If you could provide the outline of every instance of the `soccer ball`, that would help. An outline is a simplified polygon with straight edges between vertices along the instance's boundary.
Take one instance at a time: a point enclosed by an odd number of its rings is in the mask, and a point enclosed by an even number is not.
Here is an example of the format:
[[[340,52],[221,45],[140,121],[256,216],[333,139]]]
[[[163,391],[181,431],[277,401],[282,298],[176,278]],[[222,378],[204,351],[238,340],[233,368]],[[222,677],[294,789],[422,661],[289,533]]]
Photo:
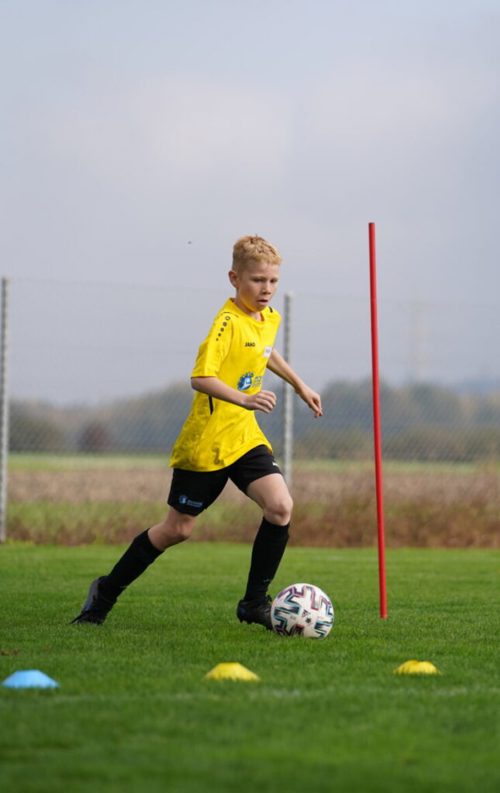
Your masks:
[[[300,635],[310,638],[325,638],[331,630],[334,620],[334,609],[330,598],[317,586],[305,583],[296,583],[285,588],[273,600],[271,608],[271,617],[273,629],[278,633],[289,636]]]

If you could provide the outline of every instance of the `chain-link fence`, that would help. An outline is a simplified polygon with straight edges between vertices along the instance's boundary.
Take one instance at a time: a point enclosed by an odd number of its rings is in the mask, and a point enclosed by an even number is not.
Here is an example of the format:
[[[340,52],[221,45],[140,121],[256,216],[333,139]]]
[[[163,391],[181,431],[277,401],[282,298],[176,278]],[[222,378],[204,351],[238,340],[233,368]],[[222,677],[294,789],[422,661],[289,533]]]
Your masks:
[[[121,539],[121,529],[132,534],[148,516],[148,504],[163,510],[168,481],[167,455],[187,413],[192,396],[188,380],[198,345],[227,296],[225,290],[172,290],[165,287],[15,280],[11,286],[9,363],[11,404],[8,536],[74,539]],[[379,303],[382,417],[388,544],[498,544],[500,521],[500,361],[496,352],[500,335],[499,306],[449,305],[383,300]],[[372,416],[369,301],[367,296],[294,294],[290,318],[290,355],[293,368],[323,396],[324,418],[314,420],[305,406],[294,397],[292,490],[295,500],[295,540],[312,544],[367,544],[375,541],[372,448]],[[203,517],[204,536],[245,537],[245,527],[251,523],[241,496],[229,487],[219,507]],[[283,398],[272,415],[258,417],[280,460],[284,454]],[[266,386],[282,396],[283,384],[270,374]],[[61,505],[79,505],[63,514]],[[282,331],[276,347],[283,349]],[[274,304],[283,311],[280,298]]]

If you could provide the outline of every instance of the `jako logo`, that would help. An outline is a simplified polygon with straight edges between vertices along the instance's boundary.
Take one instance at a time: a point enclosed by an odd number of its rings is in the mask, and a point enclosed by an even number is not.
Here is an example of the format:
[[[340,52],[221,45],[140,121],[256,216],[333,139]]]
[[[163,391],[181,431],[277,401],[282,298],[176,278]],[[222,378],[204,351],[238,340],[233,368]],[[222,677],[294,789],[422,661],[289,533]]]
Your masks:
[[[248,341],[245,343],[245,347],[255,347],[257,343]]]
[[[248,372],[241,376],[238,382],[237,389],[241,391],[248,390],[252,385],[253,376],[253,372]]]

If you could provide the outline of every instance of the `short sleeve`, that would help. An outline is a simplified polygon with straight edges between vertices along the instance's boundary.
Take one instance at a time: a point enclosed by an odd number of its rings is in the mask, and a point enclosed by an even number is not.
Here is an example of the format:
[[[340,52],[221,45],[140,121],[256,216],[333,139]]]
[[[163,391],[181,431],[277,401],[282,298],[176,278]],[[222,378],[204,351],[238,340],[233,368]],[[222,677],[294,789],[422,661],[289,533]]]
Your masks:
[[[221,312],[217,317],[208,335],[199,348],[198,353],[191,377],[218,377],[221,366],[229,351],[234,330],[234,318],[228,313]]]

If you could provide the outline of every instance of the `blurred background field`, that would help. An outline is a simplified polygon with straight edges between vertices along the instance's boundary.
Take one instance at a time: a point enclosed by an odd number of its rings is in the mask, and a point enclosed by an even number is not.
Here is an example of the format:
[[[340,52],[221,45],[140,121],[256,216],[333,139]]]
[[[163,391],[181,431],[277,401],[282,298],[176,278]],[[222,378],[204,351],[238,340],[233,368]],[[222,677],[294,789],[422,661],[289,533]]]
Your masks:
[[[228,296],[226,290],[172,289],[141,286],[22,281],[13,280],[11,293],[10,398],[7,538],[68,544],[123,542],[164,515],[169,484],[168,455],[193,400],[189,378],[198,345],[208,329],[214,312]],[[500,542],[500,361],[496,354],[500,313],[480,305],[380,300],[381,402],[387,544],[393,546],[496,547]],[[290,320],[287,346],[282,325],[276,348],[288,348],[293,367],[321,394],[325,414],[317,421],[293,394],[293,421],[286,426],[286,386],[269,372],[264,384],[279,396],[274,413],[257,417],[285,471],[285,438],[292,438],[291,467],[286,472],[295,502],[292,543],[306,546],[371,546],[376,540],[369,315],[366,298],[299,292],[287,303],[279,294],[275,307]],[[258,512],[234,487],[228,486],[221,499],[199,519],[195,538],[206,540],[249,541],[254,535]],[[190,305],[188,324],[185,320],[186,305]]]
[[[76,544],[98,542],[107,543],[124,542],[164,515],[170,477],[167,458],[159,455],[56,455],[14,454],[10,458],[8,524],[8,538],[43,543]],[[493,462],[452,464],[392,461],[385,465],[386,540],[390,546],[455,547],[500,547],[500,466]],[[298,460],[294,463],[293,492],[295,503],[292,542],[297,545],[351,547],[371,546],[376,543],[375,506],[373,465],[370,461]],[[219,501],[199,518],[195,540],[251,541],[259,516],[258,508],[229,483]]]

